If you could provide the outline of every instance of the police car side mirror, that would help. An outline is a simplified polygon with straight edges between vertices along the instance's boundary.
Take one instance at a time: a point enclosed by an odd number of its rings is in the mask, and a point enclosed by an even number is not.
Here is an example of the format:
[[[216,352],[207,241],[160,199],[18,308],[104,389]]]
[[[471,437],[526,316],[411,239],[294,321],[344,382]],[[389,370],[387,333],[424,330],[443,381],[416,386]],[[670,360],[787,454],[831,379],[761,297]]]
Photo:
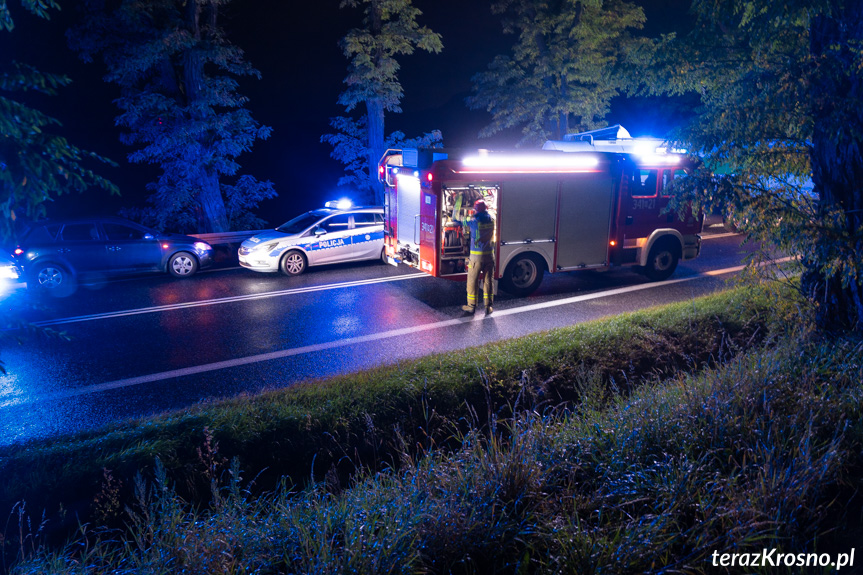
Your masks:
[[[143,237],[143,239],[147,240],[151,240],[155,239],[154,235],[149,233],[146,233]]]
[[[327,232],[324,228],[318,227],[314,230],[315,237],[316,236],[320,236],[326,234]]]

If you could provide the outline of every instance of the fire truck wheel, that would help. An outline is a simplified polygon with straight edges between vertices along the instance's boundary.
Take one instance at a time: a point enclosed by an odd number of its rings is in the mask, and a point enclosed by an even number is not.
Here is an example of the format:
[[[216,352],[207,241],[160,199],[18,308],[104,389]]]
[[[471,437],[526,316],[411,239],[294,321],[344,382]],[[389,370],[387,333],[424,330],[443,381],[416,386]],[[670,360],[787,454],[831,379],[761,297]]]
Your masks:
[[[307,264],[306,258],[302,252],[295,250],[287,252],[283,257],[280,264],[280,268],[283,274],[290,276],[296,276],[301,274],[306,270]]]
[[[508,264],[502,279],[502,286],[504,290],[513,295],[520,296],[528,295],[537,289],[543,278],[545,267],[544,263],[540,257],[535,254],[529,253],[525,253],[517,256]]]
[[[654,281],[661,281],[670,277],[676,269],[679,258],[679,248],[675,243],[669,240],[659,240],[651,249],[644,270],[645,275],[650,279]]]

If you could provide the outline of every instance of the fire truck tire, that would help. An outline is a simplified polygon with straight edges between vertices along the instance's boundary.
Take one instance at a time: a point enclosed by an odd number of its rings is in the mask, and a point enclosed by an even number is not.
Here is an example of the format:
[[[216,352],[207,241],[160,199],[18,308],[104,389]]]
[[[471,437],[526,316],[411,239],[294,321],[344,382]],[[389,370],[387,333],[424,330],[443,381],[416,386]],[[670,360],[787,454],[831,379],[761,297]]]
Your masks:
[[[673,274],[677,267],[680,255],[680,249],[676,242],[669,239],[661,239],[651,249],[644,269],[644,273],[651,281],[661,281],[667,279]]]
[[[301,251],[295,250],[291,250],[282,257],[280,264],[280,269],[283,274],[289,276],[297,276],[303,273],[307,267],[307,260],[305,256]]]
[[[501,286],[504,291],[516,296],[526,296],[536,290],[542,281],[545,269],[545,263],[537,254],[525,253],[517,256],[508,264],[501,281]]]

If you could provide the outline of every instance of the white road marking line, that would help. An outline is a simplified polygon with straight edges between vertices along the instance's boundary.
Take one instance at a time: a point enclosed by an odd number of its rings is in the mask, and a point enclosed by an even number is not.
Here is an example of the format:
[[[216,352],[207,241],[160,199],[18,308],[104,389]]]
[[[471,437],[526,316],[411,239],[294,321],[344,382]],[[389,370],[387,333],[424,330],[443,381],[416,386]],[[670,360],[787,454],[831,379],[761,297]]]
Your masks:
[[[49,320],[34,322],[34,325],[42,327],[129,316],[161,312],[182,309],[269,298],[351,287],[426,277],[431,277],[423,273],[413,273],[407,275],[322,285],[260,293],[188,302],[143,308]]]
[[[334,289],[409,279],[416,279],[422,277],[430,277],[423,273],[412,273],[407,275],[388,278],[379,278],[318,286],[314,286],[254,294],[196,301],[174,304],[80,316],[35,322],[34,325],[43,327],[130,316],[182,309],[269,298]],[[740,235],[733,233],[727,233],[703,237],[702,239],[712,239]],[[221,270],[207,270],[211,271],[223,271]],[[240,268],[227,268],[231,269],[242,269]]]
[[[202,270],[196,273],[206,274],[204,273],[214,273],[218,272],[235,270],[246,269],[241,266],[236,266],[221,268],[210,268]]]
[[[43,400],[59,400],[145,384],[180,377],[204,373],[305,354],[329,350],[455,326],[469,322],[493,320],[500,317],[555,307],[632,292],[692,281],[698,279],[742,271],[747,266],[741,265],[733,267],[705,272],[689,277],[636,285],[546,302],[497,311],[491,316],[479,315],[472,317],[464,317],[328,342],[244,357],[119,380],[41,395],[27,400],[17,402],[13,400],[0,404],[0,408],[15,405],[20,405]],[[789,257],[773,260],[775,264],[787,262],[794,258]]]
[[[741,236],[742,234],[735,232],[728,232],[726,233],[714,234],[702,236],[702,241],[712,239],[716,239],[729,237],[734,236]]]
[[[705,277],[717,276],[741,271],[746,268],[745,264],[724,269],[702,272],[694,276],[619,288],[557,300],[524,306],[495,312],[492,316],[486,316],[473,319],[490,319],[498,317],[575,303],[633,292],[663,286],[686,282]],[[795,258],[787,257],[771,261],[772,264],[784,263]]]

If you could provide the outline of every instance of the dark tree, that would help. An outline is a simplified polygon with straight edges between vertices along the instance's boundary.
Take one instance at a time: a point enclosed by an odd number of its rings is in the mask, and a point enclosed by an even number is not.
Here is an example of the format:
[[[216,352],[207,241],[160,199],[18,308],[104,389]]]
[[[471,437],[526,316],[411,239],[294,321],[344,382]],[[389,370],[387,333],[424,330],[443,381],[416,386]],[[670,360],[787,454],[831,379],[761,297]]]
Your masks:
[[[863,50],[863,1],[835,2],[824,10],[810,15],[809,39],[812,80],[809,96],[812,120],[811,146],[809,150],[815,194],[820,198],[817,215],[827,233],[816,235],[811,243],[811,251],[804,252],[806,268],[803,279],[803,289],[817,302],[823,301],[819,316],[821,323],[829,327],[852,326],[858,331],[863,331],[863,270],[860,265],[863,260]]]
[[[485,138],[508,128],[522,128],[522,143],[540,143],[550,138],[559,139],[568,132],[586,130],[602,126],[610,108],[610,101],[625,86],[626,76],[621,70],[629,54],[645,42],[629,34],[642,28],[645,18],[642,8],[623,0],[501,0],[492,4],[492,12],[503,16],[504,32],[517,35],[511,55],[497,55],[486,71],[474,76],[474,95],[467,99],[471,109],[484,109],[492,114],[492,121],[479,135]]]
[[[112,193],[118,193],[117,187],[87,167],[88,159],[113,164],[99,155],[80,149],[55,132],[61,126],[61,122],[28,105],[23,99],[31,92],[56,95],[58,89],[70,83],[70,79],[65,76],[42,72],[28,65],[3,62],[0,71],[0,215],[0,239],[9,239],[14,231],[16,217],[36,219],[45,215],[45,203],[64,193],[85,191],[92,187],[99,187]],[[53,1],[22,0],[21,6],[40,17],[47,18],[49,9],[59,9],[58,5]],[[6,2],[0,3],[0,31],[12,32],[14,24]]]
[[[370,157],[375,154],[370,153],[366,115],[357,119],[342,116],[331,119],[331,125],[338,133],[323,135],[320,141],[330,144],[333,148],[331,156],[345,165],[345,175],[340,178],[338,184],[342,186],[351,186],[368,194],[377,205],[382,205],[382,199],[375,196],[378,187],[377,172],[377,159],[373,164],[374,170],[370,172]],[[419,137],[409,138],[401,131],[392,132],[383,142],[382,149],[399,148],[430,148],[442,146],[442,133],[438,130],[434,130]]]
[[[334,157],[344,162],[352,176],[356,176],[362,188],[374,190],[375,202],[382,205],[382,189],[376,184],[377,164],[386,149],[385,126],[384,122],[385,112],[401,112],[400,103],[403,93],[397,77],[399,66],[396,57],[400,55],[411,55],[416,48],[437,54],[442,48],[440,36],[426,27],[420,27],[416,20],[423,13],[414,7],[411,0],[342,0],[341,7],[363,8],[363,26],[349,31],[341,43],[344,54],[350,61],[346,83],[347,87],[338,100],[349,113],[361,104],[365,105],[364,119],[336,118],[331,125],[342,133],[324,136],[323,140],[334,145]],[[357,151],[352,144],[345,149],[344,142],[365,138],[366,172],[363,177],[356,165]],[[344,140],[340,148],[340,137]]]
[[[44,73],[24,64],[3,62],[4,69],[0,71],[0,215],[0,240],[7,240],[14,235],[16,219],[22,215],[30,219],[36,219],[45,214],[45,203],[64,193],[85,191],[94,186],[118,194],[116,186],[84,166],[88,159],[113,164],[107,159],[76,147],[52,131],[61,126],[59,121],[11,96],[23,96],[30,92],[55,95],[58,89],[70,83],[69,77]],[[64,334],[48,328],[38,328],[15,317],[17,309],[0,315],[0,343],[5,343],[17,329],[33,335],[65,338]],[[22,8],[46,20],[51,9],[59,9],[59,5],[52,0],[21,0]],[[13,32],[14,23],[5,0],[0,0],[0,32]],[[0,360],[0,374],[6,374],[5,364]]]
[[[50,9],[59,10],[61,6],[54,0],[20,0],[20,5],[29,12],[41,18],[50,19]],[[0,30],[4,30],[10,33],[14,28],[14,22],[6,0],[0,0]]]
[[[73,46],[87,62],[100,55],[107,68],[107,80],[121,86],[121,97],[116,101],[122,112],[117,119],[118,124],[129,129],[121,140],[138,148],[128,156],[130,161],[157,164],[163,171],[158,181],[149,185],[157,227],[170,227],[186,231],[219,232],[235,227],[255,227],[261,223],[249,213],[261,200],[276,196],[271,183],[258,181],[249,175],[230,182],[239,171],[238,156],[251,150],[255,141],[269,137],[271,129],[256,122],[245,106],[248,99],[238,93],[237,77],[261,75],[245,59],[242,50],[231,44],[218,24],[219,11],[230,0],[117,0],[105,2],[94,0],[89,2],[84,21],[69,37]]]
[[[826,328],[863,330],[863,307],[861,265],[863,250],[863,45],[863,0],[805,1],[694,0],[691,8],[697,24],[691,33],[681,38],[666,37],[655,53],[650,90],[655,93],[697,93],[701,102],[692,121],[684,126],[677,137],[685,146],[700,154],[709,168],[724,174],[710,190],[731,218],[754,238],[771,243],[787,253],[799,255],[803,267],[802,288],[815,307],[819,324]]]

